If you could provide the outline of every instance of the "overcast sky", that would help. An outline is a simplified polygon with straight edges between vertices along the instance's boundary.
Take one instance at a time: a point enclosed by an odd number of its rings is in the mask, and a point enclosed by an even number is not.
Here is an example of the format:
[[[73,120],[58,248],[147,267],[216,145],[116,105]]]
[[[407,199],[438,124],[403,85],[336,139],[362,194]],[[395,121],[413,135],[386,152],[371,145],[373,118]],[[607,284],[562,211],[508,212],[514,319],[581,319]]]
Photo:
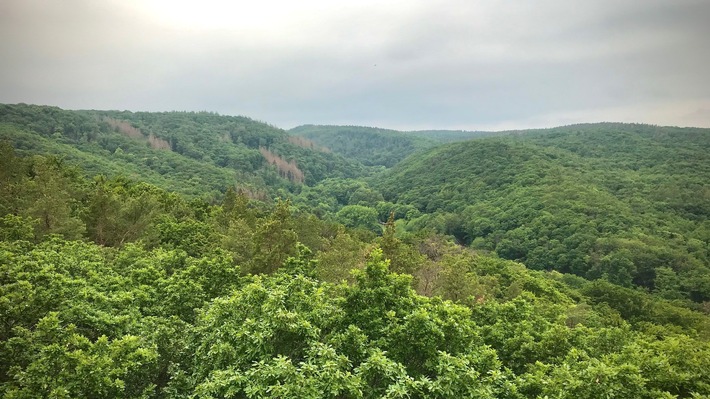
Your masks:
[[[116,0],[0,0],[0,102],[56,105],[68,109],[126,109],[136,111],[205,110],[234,115],[244,115],[285,128],[306,124],[350,124],[400,129],[500,129],[554,126],[582,122],[614,121],[710,127],[710,0],[481,1],[477,0],[236,1]]]

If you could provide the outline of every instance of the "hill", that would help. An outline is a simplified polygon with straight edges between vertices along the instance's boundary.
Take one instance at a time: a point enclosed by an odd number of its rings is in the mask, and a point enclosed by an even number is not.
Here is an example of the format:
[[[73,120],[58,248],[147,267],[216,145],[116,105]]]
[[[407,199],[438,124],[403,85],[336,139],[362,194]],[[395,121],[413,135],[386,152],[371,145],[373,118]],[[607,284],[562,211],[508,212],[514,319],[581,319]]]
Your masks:
[[[464,141],[478,138],[489,137],[511,134],[515,134],[511,131],[478,131],[456,130],[420,130],[416,131],[403,131],[402,133],[409,136],[424,138],[442,143]]]
[[[628,288],[554,272],[536,271],[492,255],[463,248],[435,234],[401,239],[396,236],[394,223],[387,224],[381,238],[321,221],[305,212],[293,212],[287,201],[265,204],[228,189],[221,204],[211,204],[127,179],[84,178],[78,169],[52,156],[18,156],[7,143],[0,143],[0,393],[5,398],[147,398],[234,397],[361,398],[402,397],[481,398],[603,397],[610,393],[623,398],[695,398],[710,395],[710,317],[680,303]]]
[[[302,136],[317,144],[345,157],[356,160],[365,165],[390,167],[410,155],[418,151],[436,146],[438,142],[426,138],[410,136],[398,131],[378,128],[354,126],[338,126],[304,125],[289,130],[290,134]]]
[[[305,137],[323,148],[327,149],[351,159],[357,160],[365,165],[376,165],[391,167],[408,156],[418,151],[433,148],[441,144],[488,137],[528,134],[537,130],[483,131],[449,130],[431,130],[405,131],[359,126],[321,125],[302,125],[289,130],[290,134]]]
[[[53,107],[20,104],[16,105],[0,105],[0,139],[8,140],[22,153],[54,154],[79,165],[89,174],[123,175],[194,196],[207,195],[214,197],[231,185],[260,197],[275,193],[279,189],[294,190],[300,184],[313,184],[325,178],[353,178],[368,173],[367,168],[356,162],[347,160],[335,154],[320,151],[308,143],[293,138],[281,129],[244,117],[224,116],[207,112],[165,112],[157,113],[118,111],[69,111]]]
[[[661,128],[638,125],[582,125],[446,145],[410,157],[381,174],[361,178],[373,169],[319,149],[317,144],[247,118],[225,117],[209,113],[137,113],[63,110],[22,105],[3,108],[0,147],[0,395],[4,398],[72,397],[81,398],[297,397],[301,398],[460,397],[507,398],[696,398],[710,395],[710,324],[708,294],[708,130]],[[294,200],[259,201],[244,187],[248,183]],[[219,190],[220,177],[229,184],[220,201],[199,190]],[[187,196],[140,180],[142,175],[185,191]]]
[[[697,302],[710,301],[710,219],[710,130],[625,124],[596,124],[563,127],[498,138],[488,138],[439,147],[419,156],[409,158],[372,181],[372,186],[382,192],[385,200],[395,203],[412,205],[424,214],[405,223],[410,230],[427,228],[453,235],[462,243],[492,251],[505,258],[521,261],[531,268],[575,273],[590,278],[604,278],[624,286],[638,285],[673,298],[690,298]]]

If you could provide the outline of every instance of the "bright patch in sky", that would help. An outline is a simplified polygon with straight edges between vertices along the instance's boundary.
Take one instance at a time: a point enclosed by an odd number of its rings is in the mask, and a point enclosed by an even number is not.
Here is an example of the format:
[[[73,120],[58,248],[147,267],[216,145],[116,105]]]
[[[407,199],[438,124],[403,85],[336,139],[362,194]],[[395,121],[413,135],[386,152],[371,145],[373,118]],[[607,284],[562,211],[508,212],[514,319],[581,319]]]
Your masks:
[[[487,0],[397,1],[262,1],[258,2],[157,0],[92,2],[83,0],[4,0],[0,6],[0,101],[48,104],[68,108],[151,110],[207,110],[248,116],[286,128],[301,124],[352,124],[404,129],[467,129],[539,127],[581,122],[627,121],[688,126],[710,126],[710,80],[705,67],[710,64],[710,27],[705,16],[710,15],[710,2],[699,0],[630,0],[506,2]]]

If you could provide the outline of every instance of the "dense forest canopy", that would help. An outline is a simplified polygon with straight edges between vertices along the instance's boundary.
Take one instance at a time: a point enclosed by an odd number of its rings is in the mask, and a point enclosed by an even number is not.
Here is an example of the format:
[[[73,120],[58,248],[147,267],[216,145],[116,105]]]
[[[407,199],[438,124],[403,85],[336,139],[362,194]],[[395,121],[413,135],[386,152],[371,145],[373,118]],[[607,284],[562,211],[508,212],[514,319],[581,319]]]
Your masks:
[[[651,290],[657,289],[657,275],[671,275],[683,288],[671,295],[701,302],[710,300],[709,277],[710,205],[710,137],[707,130],[662,128],[648,126],[607,124],[568,127],[518,136],[471,141],[440,147],[422,156],[409,158],[372,182],[389,202],[412,204],[424,214],[405,222],[413,230],[425,227],[456,236],[459,242],[495,252],[504,258],[522,261],[530,268],[574,273],[590,278],[604,278],[623,286],[639,285]]]
[[[290,134],[301,136],[346,157],[357,160],[366,165],[391,167],[408,156],[420,150],[431,148],[437,145],[436,141],[430,139],[412,136],[392,130],[353,126],[327,126],[305,125],[288,130]]]
[[[464,141],[477,138],[521,134],[530,131],[513,131],[491,132],[481,131],[445,130],[396,131],[396,130],[357,126],[319,125],[302,125],[289,130],[288,133],[297,137],[304,137],[312,141],[316,144],[348,158],[354,159],[366,165],[379,165],[387,167],[391,167],[416,152],[432,148],[444,143]]]
[[[300,182],[290,178],[294,175],[278,168],[282,165],[295,165],[305,183],[312,184],[329,177],[347,178],[358,177],[368,173],[368,168],[330,153],[302,147],[289,141],[287,133],[270,125],[243,117],[224,116],[207,112],[165,112],[161,113],[104,111],[68,111],[53,107],[20,104],[16,105],[0,105],[0,130],[3,138],[10,139],[19,152],[53,154],[79,165],[89,174],[125,175],[193,196],[220,197],[225,188],[234,184],[258,197],[264,198],[266,193],[275,194],[279,189],[290,190]],[[268,161],[262,153],[264,149],[277,156]]]
[[[251,119],[210,113],[79,111],[21,104],[0,106],[0,396],[4,398],[259,398],[263,397],[402,398],[697,398],[710,396],[710,130],[625,124],[595,124],[503,133],[445,145],[389,131],[358,128],[299,136]]]

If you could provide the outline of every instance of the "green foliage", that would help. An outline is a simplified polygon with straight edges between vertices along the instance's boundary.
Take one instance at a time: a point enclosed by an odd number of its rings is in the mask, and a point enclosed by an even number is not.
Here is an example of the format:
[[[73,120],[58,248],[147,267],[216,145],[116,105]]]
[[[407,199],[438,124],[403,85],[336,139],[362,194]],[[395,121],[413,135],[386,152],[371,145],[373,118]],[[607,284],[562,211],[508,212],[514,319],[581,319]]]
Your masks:
[[[327,126],[305,125],[291,129],[288,133],[305,137],[319,145],[344,156],[358,161],[365,165],[373,166],[378,165],[390,167],[412,154],[420,150],[435,147],[435,141],[413,136],[409,136],[397,131],[373,128],[353,126]]]
[[[381,231],[378,221],[377,211],[372,208],[360,205],[347,205],[337,212],[336,217],[337,221],[347,227],[356,228],[360,228],[376,232]]]
[[[136,336],[127,335],[117,339],[110,340],[104,335],[93,342],[77,332],[73,325],[63,326],[56,313],[50,313],[41,319],[33,330],[17,327],[14,338],[8,340],[4,348],[12,364],[24,366],[11,366],[7,376],[11,379],[4,388],[4,398],[34,398],[38,397],[61,398],[128,397],[135,398],[148,398],[153,396],[155,388],[152,382],[155,375],[157,355],[155,348]]]
[[[297,241],[297,234],[294,230],[293,220],[290,208],[290,204],[287,200],[282,202],[278,202],[273,212],[269,217],[258,223],[254,231],[253,242],[254,253],[249,267],[251,272],[256,273],[272,273],[276,271],[288,257],[295,254]]]
[[[363,267],[362,262],[365,245],[347,232],[342,227],[334,233],[332,237],[327,238],[323,250],[317,254],[317,260],[316,275],[323,281],[334,283],[338,283],[345,280],[352,281],[351,271]]]
[[[405,244],[400,239],[396,237],[394,218],[393,212],[384,227],[383,235],[379,241],[380,248],[382,248],[383,256],[389,260],[391,270],[398,273],[402,273],[413,274],[424,263],[424,257],[415,249],[411,246]]]
[[[640,286],[650,290],[655,289],[658,269],[667,278],[669,269],[675,274],[674,291],[663,288],[665,297],[690,299],[700,303],[710,298],[698,276],[709,274],[706,227],[710,211],[706,205],[706,181],[710,180],[710,134],[704,129],[663,128],[639,125],[599,124],[572,126],[541,131],[526,131],[514,136],[482,139],[438,147],[420,156],[408,158],[372,182],[373,187],[381,190],[386,200],[400,205],[414,205],[423,215],[407,220],[406,227],[411,231],[429,229],[454,236],[461,243],[480,249],[495,251],[501,257],[522,262],[536,270],[556,270],[595,279],[602,278],[622,286]]]
[[[508,132],[494,132],[446,130],[400,131],[370,127],[356,126],[312,125],[302,125],[289,130],[289,134],[305,137],[324,149],[329,150],[360,162],[365,165],[391,167],[411,155],[436,146],[442,143],[465,141],[471,139],[511,134]]]
[[[33,241],[35,235],[34,233],[36,221],[32,219],[25,218],[10,214],[8,214],[0,219],[0,241]]]
[[[289,130],[290,134],[304,137],[327,150],[331,150],[348,158],[357,160],[365,165],[377,165],[389,168],[411,155],[444,143],[463,141],[479,138],[515,134],[520,132],[495,132],[448,130],[400,131],[370,127],[356,126],[310,125],[302,125]]]
[[[258,197],[285,188],[296,190],[295,184],[281,178],[260,152],[260,148],[267,148],[294,161],[303,172],[307,184],[314,184],[328,177],[353,178],[369,173],[364,166],[336,155],[298,146],[290,142],[288,134],[281,129],[243,117],[224,116],[207,112],[165,112],[161,113],[102,111],[68,111],[57,108],[22,104],[12,105],[0,104],[0,139],[12,141],[12,145],[23,153],[53,154],[79,164],[89,175],[104,174],[110,177],[129,176],[169,189],[193,196],[214,199],[226,188],[235,184]]]
[[[308,156],[308,142],[289,140],[283,131],[250,120],[203,113],[66,112],[52,107],[2,106],[0,131],[13,145],[0,143],[0,391],[2,398],[72,397],[185,398],[329,397],[333,398],[428,397],[537,398],[689,398],[710,396],[710,320],[708,313],[708,223],[702,188],[706,174],[707,135],[703,131],[624,125],[579,126],[443,147],[418,160],[409,158],[376,182],[353,179],[352,162],[328,170],[327,162],[341,162],[333,155]],[[130,165],[142,151],[179,168],[191,164],[208,179],[216,154],[226,150],[230,164],[239,165],[287,200],[257,202],[258,185],[230,180],[214,190],[227,190],[221,201],[196,185],[188,198],[147,183],[114,176],[110,165]],[[252,163],[249,153],[261,146],[295,161],[315,179],[302,188],[279,178],[275,171]],[[92,159],[102,174],[87,180],[69,161]],[[164,179],[185,188],[198,180],[179,182],[169,175]],[[31,153],[68,154],[66,158]]]

